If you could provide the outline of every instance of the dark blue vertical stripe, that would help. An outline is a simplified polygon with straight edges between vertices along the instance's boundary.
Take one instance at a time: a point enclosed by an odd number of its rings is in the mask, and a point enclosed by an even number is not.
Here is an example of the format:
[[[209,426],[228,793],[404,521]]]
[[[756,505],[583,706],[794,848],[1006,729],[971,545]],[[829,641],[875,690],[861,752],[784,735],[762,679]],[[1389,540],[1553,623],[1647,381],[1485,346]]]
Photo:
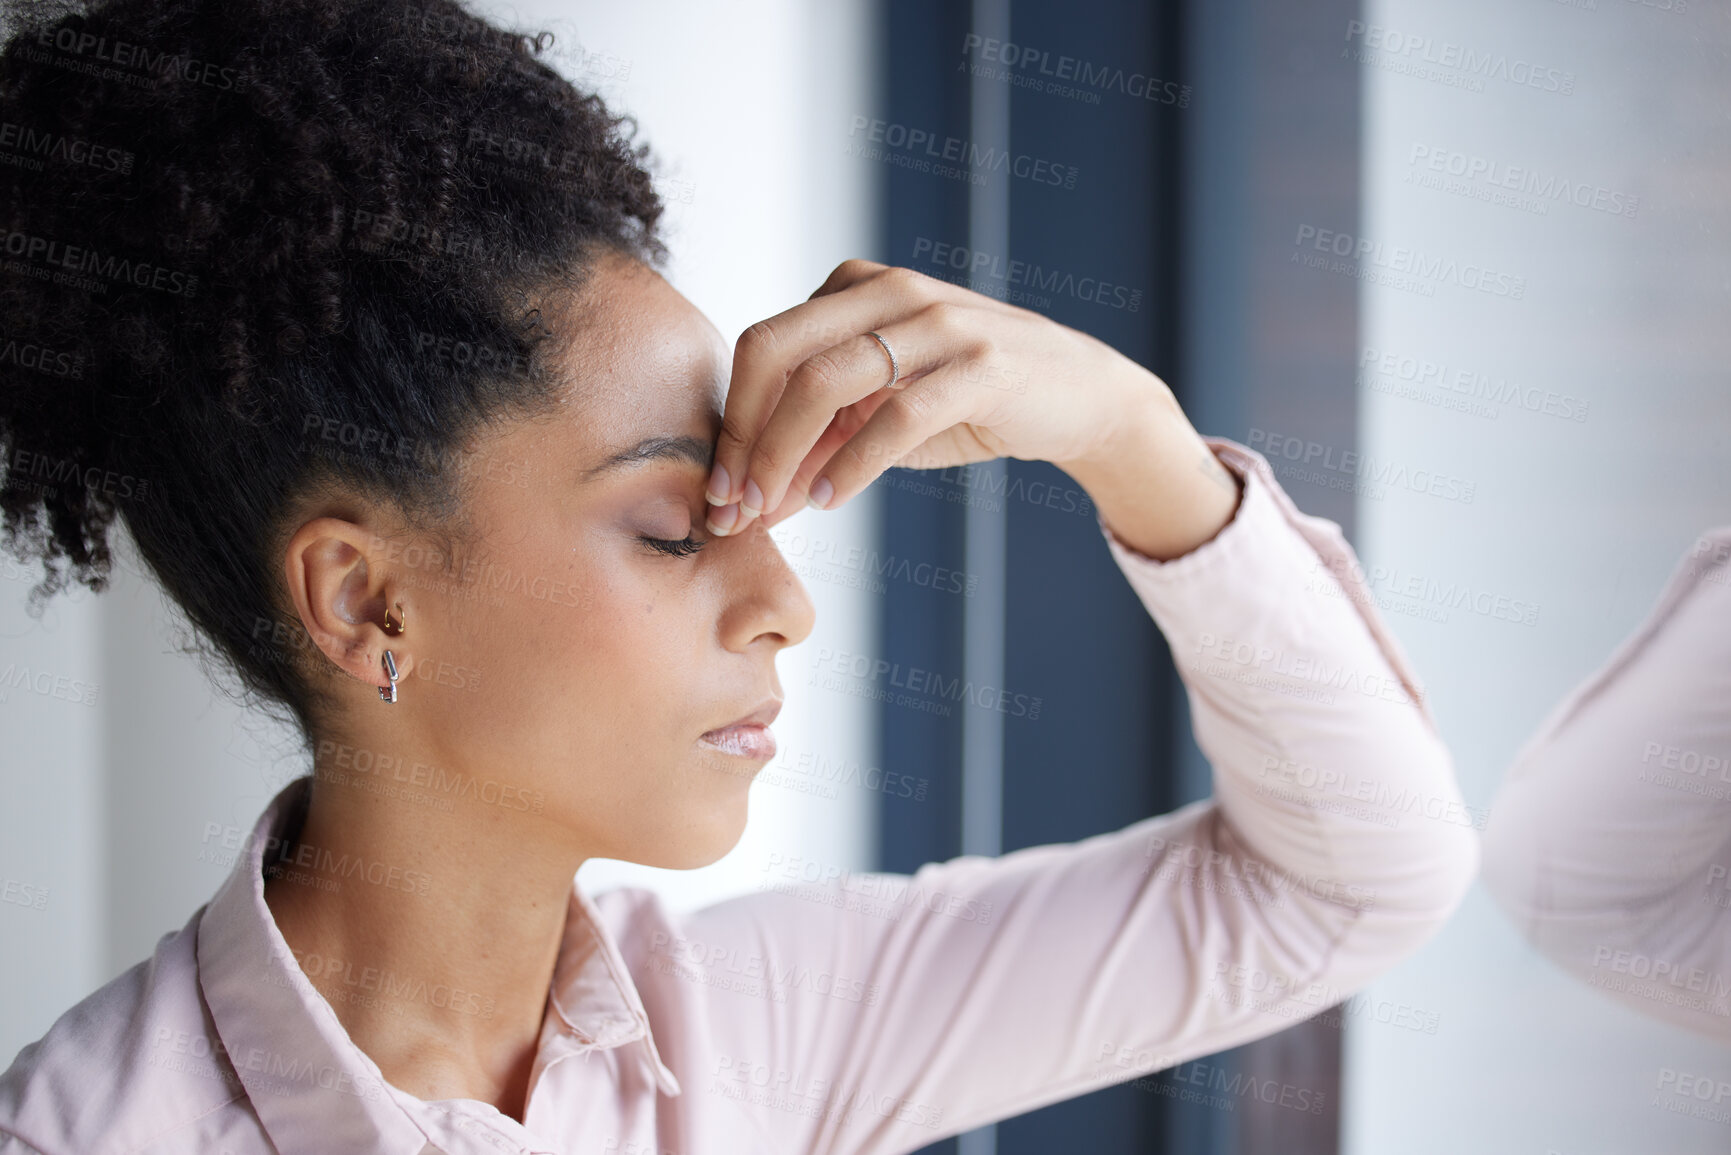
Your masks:
[[[1167,380],[1200,430],[1247,440],[1251,422],[1286,421],[1350,448],[1357,416],[1350,378],[1357,302],[1339,286],[1291,286],[1270,270],[1293,212],[1356,222],[1358,112],[1356,78],[1331,73],[1311,42],[1333,26],[1334,11],[1281,12],[1272,0],[1227,0],[1216,7],[1173,0],[1022,0],[1012,5],[1013,42],[1047,58],[1021,74],[1098,95],[1098,103],[1019,84],[1012,91],[1012,153],[1076,172],[1071,189],[992,171],[987,179],[1010,180],[1011,232],[1008,250],[944,267],[930,260],[934,245],[967,246],[967,183],[885,164],[879,258],[964,282],[969,268],[1012,300],[1100,338]],[[963,500],[1000,502],[1009,517],[1003,849],[1083,838],[1161,812],[1207,791],[1207,766],[1197,764],[1181,688],[1165,643],[1106,552],[1085,494],[1054,466],[1010,460],[1005,489],[985,489],[969,471],[890,471],[882,478],[885,554],[962,568]],[[1260,1122],[1177,1102],[1171,1072],[1040,1109],[998,1125],[1000,1155],[1082,1149],[1099,1152],[1255,1152],[1281,1150]],[[879,703],[884,766],[931,782],[925,799],[885,796],[879,842],[881,867],[904,872],[960,853],[961,709],[944,716],[890,703]],[[968,3],[886,0],[882,8],[884,119],[943,137],[969,138]],[[886,600],[880,654],[901,669],[962,676],[962,600],[955,594],[898,585]],[[1266,1076],[1256,1063],[1337,1088],[1338,1040],[1285,1031],[1280,1045],[1219,1056],[1220,1068]],[[1103,85],[1052,76],[1063,56],[1107,75]],[[1130,94],[1149,79],[1178,88],[1186,107]],[[1318,512],[1350,522],[1350,509],[1312,501]],[[1312,1120],[1301,1150],[1324,1151]],[[949,1139],[923,1150],[951,1155]]]

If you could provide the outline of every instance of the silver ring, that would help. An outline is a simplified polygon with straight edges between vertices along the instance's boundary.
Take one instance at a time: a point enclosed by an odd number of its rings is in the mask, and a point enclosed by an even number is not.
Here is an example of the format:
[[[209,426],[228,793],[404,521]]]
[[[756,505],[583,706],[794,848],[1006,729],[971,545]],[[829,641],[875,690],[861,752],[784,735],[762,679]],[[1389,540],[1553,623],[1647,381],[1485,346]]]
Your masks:
[[[893,350],[883,336],[876,331],[872,331],[867,334],[878,342],[890,359],[892,371],[892,376],[884,388],[889,389],[895,389],[899,380],[899,362]]]

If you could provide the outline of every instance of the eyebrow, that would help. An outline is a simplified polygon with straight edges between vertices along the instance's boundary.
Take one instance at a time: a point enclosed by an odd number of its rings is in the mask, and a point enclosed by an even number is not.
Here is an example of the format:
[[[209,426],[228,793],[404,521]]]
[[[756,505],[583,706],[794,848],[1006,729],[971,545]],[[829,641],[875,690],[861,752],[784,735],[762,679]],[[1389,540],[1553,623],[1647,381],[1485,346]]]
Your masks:
[[[589,482],[604,474],[622,467],[657,460],[682,461],[702,466],[706,471],[713,466],[715,442],[686,435],[665,435],[647,438],[629,448],[613,453],[598,464],[583,472],[578,479],[582,482]]]

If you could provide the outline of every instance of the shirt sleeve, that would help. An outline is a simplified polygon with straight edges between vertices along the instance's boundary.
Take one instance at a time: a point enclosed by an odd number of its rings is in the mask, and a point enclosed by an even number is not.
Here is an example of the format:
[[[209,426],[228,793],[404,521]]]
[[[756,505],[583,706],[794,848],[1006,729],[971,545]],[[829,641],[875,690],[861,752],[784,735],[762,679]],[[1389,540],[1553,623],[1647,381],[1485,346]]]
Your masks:
[[[1491,895],[1539,950],[1575,976],[1634,1010],[1731,1042],[1731,740],[1731,526],[1703,533],[1681,559],[1653,609],[1603,666],[1561,702],[1517,754],[1493,803],[1485,835],[1485,884]]]
[[[45,1155],[41,1150],[27,1143],[19,1136],[5,1129],[0,1129],[0,1155]]]
[[[1379,620],[1355,558],[1335,523],[1298,513],[1259,453],[1212,437],[1208,446],[1245,484],[1239,511],[1211,542],[1163,563],[1131,551],[1100,521],[1110,552],[1169,643],[1188,695],[1197,742],[1213,767],[1214,797],[1080,841],[931,863],[912,874],[855,874],[743,896],[684,915],[653,949],[670,957],[643,964],[646,994],[664,1008],[674,996],[700,1008],[708,1063],[682,1093],[729,1097],[749,1118],[741,1121],[779,1151],[894,1153],[1267,1035],[1340,1001],[1425,942],[1459,904],[1477,869],[1477,839],[1413,671]],[[741,997],[704,972],[703,959],[751,960],[765,997]]]

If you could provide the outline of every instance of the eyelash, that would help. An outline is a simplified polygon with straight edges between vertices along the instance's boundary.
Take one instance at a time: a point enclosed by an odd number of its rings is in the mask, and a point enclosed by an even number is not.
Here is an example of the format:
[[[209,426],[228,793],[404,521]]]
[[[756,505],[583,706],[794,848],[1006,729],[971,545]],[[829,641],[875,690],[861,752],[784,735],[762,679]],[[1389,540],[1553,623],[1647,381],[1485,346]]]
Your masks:
[[[705,543],[688,535],[682,539],[661,539],[641,534],[639,539],[658,552],[675,557],[688,557],[698,552]]]

